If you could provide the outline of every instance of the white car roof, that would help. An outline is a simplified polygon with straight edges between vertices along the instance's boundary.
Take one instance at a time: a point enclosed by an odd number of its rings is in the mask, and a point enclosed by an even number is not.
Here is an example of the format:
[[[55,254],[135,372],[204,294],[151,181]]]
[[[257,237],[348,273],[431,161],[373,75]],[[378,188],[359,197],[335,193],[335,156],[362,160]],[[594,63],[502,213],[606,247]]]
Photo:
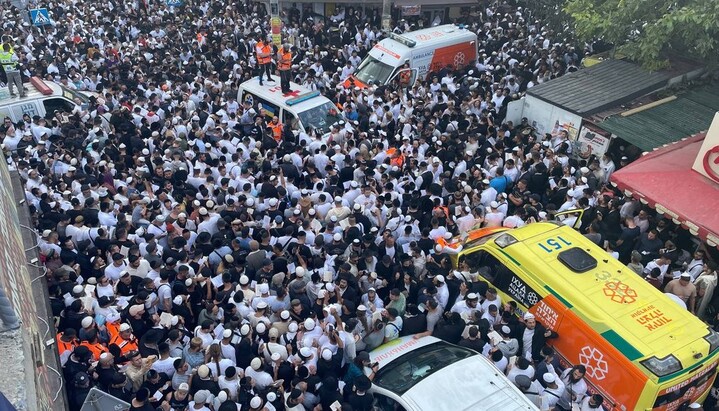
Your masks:
[[[239,89],[243,90],[243,99],[245,90],[246,91],[263,99],[274,104],[287,106],[287,101],[314,92],[296,83],[290,82],[290,89],[293,91],[292,95],[284,96],[280,88],[280,78],[277,76],[272,76],[275,84],[268,83],[266,79],[260,87],[258,77],[254,76],[253,78],[241,84]],[[317,96],[295,104],[291,106],[292,111],[302,112],[310,108],[316,107],[331,101],[318,93]]]
[[[497,410],[508,411],[537,411],[536,406],[496,368],[490,360],[479,353],[447,366],[433,373],[416,383],[401,396],[414,410],[429,411],[493,411]],[[377,348],[370,353],[370,361],[379,363],[380,370],[404,355],[423,347],[439,343],[448,344],[435,337],[425,337],[415,340],[411,335],[392,341]]]

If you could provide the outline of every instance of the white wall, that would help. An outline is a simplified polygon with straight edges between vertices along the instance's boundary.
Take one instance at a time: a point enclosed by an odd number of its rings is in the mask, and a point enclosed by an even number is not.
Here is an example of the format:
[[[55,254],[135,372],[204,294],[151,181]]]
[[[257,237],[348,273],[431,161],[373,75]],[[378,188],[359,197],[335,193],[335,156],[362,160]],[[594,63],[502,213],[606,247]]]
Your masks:
[[[551,133],[558,121],[561,127],[567,128],[571,139],[575,139],[580,127],[582,119],[581,117],[536,98],[532,96],[527,96],[520,100],[510,103],[508,107],[507,120],[513,121],[515,125],[519,124],[522,117],[526,117],[531,125],[535,127],[539,135],[546,133]]]

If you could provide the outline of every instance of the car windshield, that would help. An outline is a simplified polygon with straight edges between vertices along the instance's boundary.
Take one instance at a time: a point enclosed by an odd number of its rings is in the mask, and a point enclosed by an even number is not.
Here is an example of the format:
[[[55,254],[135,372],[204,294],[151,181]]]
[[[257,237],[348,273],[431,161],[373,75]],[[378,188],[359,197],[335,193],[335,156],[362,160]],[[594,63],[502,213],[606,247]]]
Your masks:
[[[394,70],[394,67],[382,62],[371,56],[368,56],[360,65],[354,74],[357,79],[366,84],[386,84],[391,75]]]
[[[306,131],[309,131],[309,128],[315,129],[323,133],[329,132],[330,126],[341,119],[339,115],[330,113],[331,109],[335,114],[337,111],[337,107],[330,102],[326,102],[325,104],[311,108],[299,113],[299,118]]]
[[[423,379],[447,366],[477,354],[473,351],[465,348],[452,345],[445,342],[439,342],[412,351],[394,360],[388,365],[382,368],[374,379],[373,383],[398,395],[402,395]]]

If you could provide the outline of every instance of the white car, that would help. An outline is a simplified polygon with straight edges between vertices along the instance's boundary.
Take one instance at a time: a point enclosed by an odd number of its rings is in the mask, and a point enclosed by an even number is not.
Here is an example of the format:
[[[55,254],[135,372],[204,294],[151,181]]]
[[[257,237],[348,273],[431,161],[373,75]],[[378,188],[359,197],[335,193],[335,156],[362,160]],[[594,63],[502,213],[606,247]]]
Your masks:
[[[445,342],[434,337],[425,337],[418,339],[409,336],[397,339],[385,344],[370,352],[370,361],[380,364],[370,391],[374,396],[377,409],[384,411],[515,411],[531,411],[538,410],[535,405],[498,370],[491,361],[475,351]]]

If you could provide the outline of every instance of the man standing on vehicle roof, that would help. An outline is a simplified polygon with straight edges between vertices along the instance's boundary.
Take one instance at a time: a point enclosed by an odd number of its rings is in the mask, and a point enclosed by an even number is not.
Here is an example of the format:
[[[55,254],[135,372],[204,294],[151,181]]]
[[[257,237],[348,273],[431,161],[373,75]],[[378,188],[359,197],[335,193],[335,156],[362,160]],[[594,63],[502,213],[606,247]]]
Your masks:
[[[268,81],[272,81],[271,72],[271,60],[272,46],[261,36],[255,47],[257,60],[259,69],[259,83],[262,87],[263,83],[262,78],[265,73],[267,74]]]
[[[278,49],[278,54],[277,58],[281,81],[281,90],[283,94],[291,92],[290,85],[291,72],[292,60],[292,55],[289,44],[285,43],[279,51]]]
[[[20,98],[25,97],[25,93],[22,82],[19,66],[19,58],[8,43],[2,44],[2,51],[0,51],[0,62],[6,74],[8,87],[10,94],[13,98],[16,95],[13,90],[13,86],[17,87],[20,93]]]

